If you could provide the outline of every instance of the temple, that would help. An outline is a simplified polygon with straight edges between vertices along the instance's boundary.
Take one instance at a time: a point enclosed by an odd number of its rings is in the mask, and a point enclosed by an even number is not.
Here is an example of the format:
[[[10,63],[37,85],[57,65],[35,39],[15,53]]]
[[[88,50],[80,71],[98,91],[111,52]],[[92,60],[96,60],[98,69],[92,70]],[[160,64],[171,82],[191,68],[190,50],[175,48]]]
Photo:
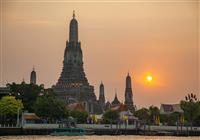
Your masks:
[[[129,110],[133,113],[135,110],[135,108],[133,102],[133,96],[132,89],[131,78],[129,74],[129,72],[126,78],[126,82],[125,95],[125,100],[124,104],[127,106],[128,110]]]
[[[97,100],[94,91],[94,86],[90,85],[84,71],[83,64],[83,55],[80,42],[78,39],[78,23],[75,17],[75,12],[73,12],[73,16],[71,22],[70,21],[69,34],[69,41],[66,42],[66,47],[64,53],[63,69],[57,83],[56,84],[53,88],[59,98],[63,99],[66,103],[67,104],[77,103],[81,103],[89,113],[93,113],[97,114],[102,113],[102,109]]]
[[[106,106],[105,99],[104,90],[104,86],[102,82],[101,83],[99,89],[99,100],[98,100],[100,105],[103,111],[104,109],[105,111],[105,104]]]
[[[32,84],[36,84],[36,74],[34,66],[30,76],[30,83]],[[23,80],[24,82],[24,79]]]

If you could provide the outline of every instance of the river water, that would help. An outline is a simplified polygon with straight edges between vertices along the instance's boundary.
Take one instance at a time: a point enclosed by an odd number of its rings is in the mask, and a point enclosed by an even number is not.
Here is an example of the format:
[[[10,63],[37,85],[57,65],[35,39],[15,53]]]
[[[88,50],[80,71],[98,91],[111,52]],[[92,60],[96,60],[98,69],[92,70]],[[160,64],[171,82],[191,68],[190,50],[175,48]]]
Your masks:
[[[129,136],[131,135],[127,136],[122,135],[118,136],[97,136],[93,135],[91,136],[0,136],[0,140],[200,140],[200,137],[182,137],[164,136]]]

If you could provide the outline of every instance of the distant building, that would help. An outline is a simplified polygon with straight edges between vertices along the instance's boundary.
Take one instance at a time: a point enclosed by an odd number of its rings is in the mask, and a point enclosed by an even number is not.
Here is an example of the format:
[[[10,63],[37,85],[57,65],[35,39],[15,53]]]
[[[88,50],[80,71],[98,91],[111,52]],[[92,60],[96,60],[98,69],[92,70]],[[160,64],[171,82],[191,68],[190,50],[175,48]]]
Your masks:
[[[71,103],[73,104],[69,104],[67,107],[69,110],[74,111],[86,111],[84,107],[81,103]]]
[[[6,87],[0,87],[0,99],[4,96],[6,96],[10,94],[10,88]]]
[[[170,114],[176,112],[180,113],[184,113],[185,112],[181,109],[180,104],[161,104],[160,109],[160,114]]]
[[[41,123],[41,118],[40,118],[34,113],[29,113],[25,112],[23,113],[22,114],[22,121],[23,125],[26,124],[30,124]]]
[[[133,95],[132,90],[131,77],[129,76],[129,72],[126,78],[126,82],[125,95],[125,100],[124,104],[127,106],[128,110],[129,110],[133,113],[135,110],[134,104],[133,101]]]
[[[112,107],[111,108],[112,111],[116,111],[120,112],[124,111],[128,111],[127,108],[127,106],[122,103],[118,104]]]
[[[30,76],[30,83],[35,84],[36,84],[36,73],[34,68],[34,66]],[[23,79],[23,81],[24,81],[24,80]]]
[[[111,104],[111,107],[119,106],[121,104],[119,100],[118,101],[117,93],[115,93],[115,95],[114,99]]]
[[[110,109],[111,108],[111,104],[108,100],[105,105],[105,111]]]
[[[55,91],[59,98],[63,99],[66,103],[67,104],[75,103],[79,103],[80,102],[84,104],[85,110],[92,114],[94,113],[97,114],[102,113],[103,111],[96,98],[96,96],[94,92],[94,88],[93,86],[89,84],[88,80],[86,77],[83,66],[83,55],[81,47],[81,43],[78,39],[78,23],[75,17],[75,13],[73,13],[73,17],[71,21],[70,20],[69,37],[69,41],[66,42],[66,46],[64,54],[63,68],[60,76],[55,86],[53,86],[54,91]]]
[[[104,111],[105,107],[105,99],[104,90],[104,86],[102,82],[101,82],[99,90],[99,101],[98,99],[100,106],[101,104],[101,107]]]

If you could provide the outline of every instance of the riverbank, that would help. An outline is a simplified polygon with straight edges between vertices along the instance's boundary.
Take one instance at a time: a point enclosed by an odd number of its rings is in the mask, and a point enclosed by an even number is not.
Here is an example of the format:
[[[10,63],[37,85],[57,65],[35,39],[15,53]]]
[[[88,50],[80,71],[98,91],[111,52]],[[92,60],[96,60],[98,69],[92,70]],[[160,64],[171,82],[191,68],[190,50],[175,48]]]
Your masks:
[[[185,137],[167,136],[134,136],[126,135],[128,136],[123,135],[117,136],[99,136],[94,135],[92,136],[41,136],[35,135],[33,136],[0,136],[0,139],[3,140],[199,140],[199,137]]]
[[[143,126],[139,128],[134,125],[126,125],[128,126],[123,125],[119,126],[117,125],[97,124],[77,124],[77,127],[82,128],[84,128],[88,134],[99,135],[139,135],[158,136],[200,136],[200,127],[193,127],[193,129],[191,132],[190,128],[186,127],[168,126]],[[29,124],[22,127],[18,127],[20,128],[14,127],[8,127],[0,128],[0,134],[1,136],[6,135],[48,135],[54,131],[54,129],[58,128],[60,126],[57,124]]]

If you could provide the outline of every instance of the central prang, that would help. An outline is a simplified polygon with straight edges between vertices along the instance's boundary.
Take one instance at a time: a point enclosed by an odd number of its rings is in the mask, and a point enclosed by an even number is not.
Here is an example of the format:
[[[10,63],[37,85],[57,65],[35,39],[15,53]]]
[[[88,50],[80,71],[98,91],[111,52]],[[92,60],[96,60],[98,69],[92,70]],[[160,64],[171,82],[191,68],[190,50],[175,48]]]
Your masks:
[[[75,13],[73,13],[73,17],[70,23],[69,41],[66,42],[66,49],[65,47],[63,66],[62,72],[58,81],[54,87],[54,90],[60,98],[64,100],[67,104],[77,103],[81,103],[84,107],[87,112],[91,113],[99,114],[103,112],[102,111],[101,107],[97,101],[96,96],[94,92],[94,87],[89,84],[84,71],[83,64],[83,56],[81,47],[81,43],[78,40],[78,23],[76,19],[75,18]]]

